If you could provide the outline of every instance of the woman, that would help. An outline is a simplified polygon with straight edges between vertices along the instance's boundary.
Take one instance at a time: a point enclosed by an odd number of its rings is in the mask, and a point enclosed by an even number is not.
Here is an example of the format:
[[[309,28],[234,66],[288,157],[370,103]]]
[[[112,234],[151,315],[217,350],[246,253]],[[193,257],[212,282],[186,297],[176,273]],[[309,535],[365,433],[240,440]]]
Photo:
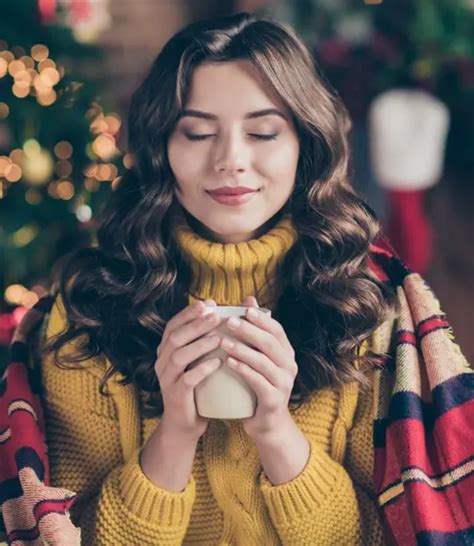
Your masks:
[[[381,331],[390,331],[396,309],[394,293],[371,269],[369,247],[379,234],[378,222],[351,186],[347,175],[349,118],[341,101],[323,80],[302,41],[287,26],[245,13],[190,25],[170,38],[132,98],[129,119],[129,147],[135,162],[116,187],[104,213],[96,247],[75,252],[61,270],[56,301],[50,315],[42,377],[52,483],[79,493],[70,517],[81,528],[83,544],[372,544],[387,543],[373,485],[373,365],[380,356],[376,340]],[[208,420],[195,413],[193,389],[220,365],[230,365],[256,392],[258,404],[254,417],[233,421]],[[258,306],[272,308],[272,318],[248,318],[235,330],[240,342],[227,351],[236,361],[208,361],[186,372],[189,363],[225,342],[225,338],[203,335],[215,328],[215,321],[200,318],[205,304]],[[251,191],[239,199],[217,195],[224,192],[244,187]]]

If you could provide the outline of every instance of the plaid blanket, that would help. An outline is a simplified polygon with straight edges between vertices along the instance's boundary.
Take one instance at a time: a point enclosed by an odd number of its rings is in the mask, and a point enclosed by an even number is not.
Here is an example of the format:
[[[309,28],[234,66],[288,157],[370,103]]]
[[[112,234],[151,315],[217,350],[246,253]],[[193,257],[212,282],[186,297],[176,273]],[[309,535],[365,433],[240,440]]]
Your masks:
[[[376,246],[371,246],[371,268],[396,290],[401,311],[392,325],[389,321],[380,330],[375,349],[385,355],[376,371],[374,403],[374,482],[389,536],[399,545],[474,545],[474,374],[454,341],[453,334],[435,296],[419,275],[412,272],[393,254]],[[69,519],[69,510],[76,498],[76,493],[60,487],[51,487],[43,416],[41,407],[40,362],[36,362],[35,350],[54,298],[47,295],[28,312],[16,329],[10,348],[11,359],[0,383],[0,512],[3,516],[7,542],[16,546],[39,544],[74,546],[80,544],[80,531]]]
[[[454,340],[453,332],[440,308],[438,300],[419,274],[411,272],[397,257],[379,247],[372,247],[373,267],[382,279],[395,289],[400,307],[395,328],[388,328],[380,337],[380,346],[374,349],[387,354],[376,373],[375,386],[374,455],[374,483],[388,532],[394,543],[406,546],[417,545],[474,545],[474,374]]]

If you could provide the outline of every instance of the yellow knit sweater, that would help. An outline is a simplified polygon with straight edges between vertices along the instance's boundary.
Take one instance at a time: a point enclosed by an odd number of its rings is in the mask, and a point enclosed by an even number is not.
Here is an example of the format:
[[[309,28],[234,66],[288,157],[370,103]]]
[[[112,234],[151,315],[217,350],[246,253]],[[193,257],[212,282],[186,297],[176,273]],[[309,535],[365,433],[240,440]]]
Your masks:
[[[282,544],[290,546],[311,545],[385,545],[379,510],[373,493],[372,393],[359,391],[357,385],[348,385],[340,389],[325,388],[313,394],[311,400],[293,413],[295,421],[309,440],[311,447],[310,458],[301,473],[289,482],[273,486],[263,472],[255,446],[242,430],[239,420],[212,420],[197,446],[191,477],[183,492],[171,492],[156,486],[144,475],[139,464],[140,449],[159,422],[159,418],[144,418],[141,413],[144,396],[134,385],[119,386],[120,375],[108,383],[111,398],[99,395],[99,383],[109,362],[105,359],[93,359],[81,370],[58,368],[47,356],[42,370],[47,438],[52,484],[78,492],[78,499],[71,511],[72,520],[82,528],[82,544],[110,546],[225,545],[258,546]],[[290,218],[285,216],[259,239],[237,244],[221,244],[201,238],[182,219],[176,222],[174,234],[183,254],[192,264],[194,282],[190,299],[212,297],[220,304],[240,305],[245,296],[254,294],[273,274],[278,263],[297,237]],[[63,329],[66,319],[62,300],[58,297],[50,314],[46,336],[50,336]],[[263,299],[259,304],[271,307],[272,301]]]

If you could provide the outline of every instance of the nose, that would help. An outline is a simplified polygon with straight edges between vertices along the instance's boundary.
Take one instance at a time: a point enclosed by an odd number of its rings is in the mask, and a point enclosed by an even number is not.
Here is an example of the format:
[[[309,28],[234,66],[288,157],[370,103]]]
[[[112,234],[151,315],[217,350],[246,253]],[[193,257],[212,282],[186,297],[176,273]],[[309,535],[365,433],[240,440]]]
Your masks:
[[[247,153],[244,145],[241,141],[241,137],[236,134],[225,137],[222,137],[216,148],[215,162],[214,162],[216,172],[223,172],[232,174],[245,171],[247,159]]]

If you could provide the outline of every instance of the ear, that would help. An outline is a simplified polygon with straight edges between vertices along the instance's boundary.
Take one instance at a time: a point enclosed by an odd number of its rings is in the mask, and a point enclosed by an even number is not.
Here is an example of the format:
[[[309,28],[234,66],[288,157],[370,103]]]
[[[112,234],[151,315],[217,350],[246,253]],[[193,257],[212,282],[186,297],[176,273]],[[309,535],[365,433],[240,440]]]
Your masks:
[[[241,304],[242,306],[255,307],[259,307],[259,306],[255,297],[253,296],[248,296],[246,297],[245,297]]]

